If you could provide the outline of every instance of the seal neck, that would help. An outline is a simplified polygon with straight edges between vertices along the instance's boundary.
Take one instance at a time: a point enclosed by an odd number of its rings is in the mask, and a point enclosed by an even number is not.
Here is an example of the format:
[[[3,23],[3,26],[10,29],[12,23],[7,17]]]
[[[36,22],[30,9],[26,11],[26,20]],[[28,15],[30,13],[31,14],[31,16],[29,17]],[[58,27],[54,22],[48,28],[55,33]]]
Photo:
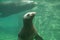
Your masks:
[[[24,21],[23,24],[24,22],[24,27],[29,27],[29,28],[33,26],[33,24],[31,20],[29,21]]]

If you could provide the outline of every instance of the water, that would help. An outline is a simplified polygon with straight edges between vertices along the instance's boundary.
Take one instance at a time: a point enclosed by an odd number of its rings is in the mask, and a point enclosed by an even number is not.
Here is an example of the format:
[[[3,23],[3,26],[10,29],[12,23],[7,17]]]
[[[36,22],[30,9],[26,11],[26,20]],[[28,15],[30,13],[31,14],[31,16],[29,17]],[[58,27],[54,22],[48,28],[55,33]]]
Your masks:
[[[37,13],[33,21],[33,22],[36,27],[37,31],[39,34],[40,35],[45,39],[43,40],[60,40],[60,0],[32,0],[35,1],[38,3],[36,7],[32,8],[32,9],[27,11],[21,12],[20,13],[9,16],[8,17],[0,18],[0,40],[17,40],[17,35],[19,30],[20,32],[21,29],[23,24],[22,23],[23,16],[26,12],[33,11],[37,12]]]

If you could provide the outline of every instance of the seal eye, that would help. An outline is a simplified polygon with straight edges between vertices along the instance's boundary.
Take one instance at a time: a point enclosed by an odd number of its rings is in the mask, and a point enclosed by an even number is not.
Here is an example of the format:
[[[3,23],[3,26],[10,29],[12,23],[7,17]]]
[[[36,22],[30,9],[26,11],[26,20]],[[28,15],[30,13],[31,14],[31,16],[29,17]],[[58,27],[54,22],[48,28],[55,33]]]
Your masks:
[[[26,15],[29,16],[31,14]]]

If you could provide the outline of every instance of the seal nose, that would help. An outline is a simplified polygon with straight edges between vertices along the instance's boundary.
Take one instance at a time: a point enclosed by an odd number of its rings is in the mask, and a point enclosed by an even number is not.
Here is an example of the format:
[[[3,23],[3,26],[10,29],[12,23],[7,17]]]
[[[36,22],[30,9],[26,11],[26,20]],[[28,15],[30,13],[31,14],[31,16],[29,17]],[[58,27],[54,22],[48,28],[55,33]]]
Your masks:
[[[36,13],[37,12],[30,12],[30,16],[34,16]]]
[[[32,12],[32,15],[35,16],[36,12]]]

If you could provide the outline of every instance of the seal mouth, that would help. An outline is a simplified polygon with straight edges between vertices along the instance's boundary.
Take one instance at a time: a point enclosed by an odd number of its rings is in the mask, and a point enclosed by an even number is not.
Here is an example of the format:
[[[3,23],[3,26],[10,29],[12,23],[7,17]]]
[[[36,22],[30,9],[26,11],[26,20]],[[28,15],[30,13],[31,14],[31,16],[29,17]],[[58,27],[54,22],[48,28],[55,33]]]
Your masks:
[[[31,16],[35,16],[36,12],[32,12],[33,13],[29,15]]]

